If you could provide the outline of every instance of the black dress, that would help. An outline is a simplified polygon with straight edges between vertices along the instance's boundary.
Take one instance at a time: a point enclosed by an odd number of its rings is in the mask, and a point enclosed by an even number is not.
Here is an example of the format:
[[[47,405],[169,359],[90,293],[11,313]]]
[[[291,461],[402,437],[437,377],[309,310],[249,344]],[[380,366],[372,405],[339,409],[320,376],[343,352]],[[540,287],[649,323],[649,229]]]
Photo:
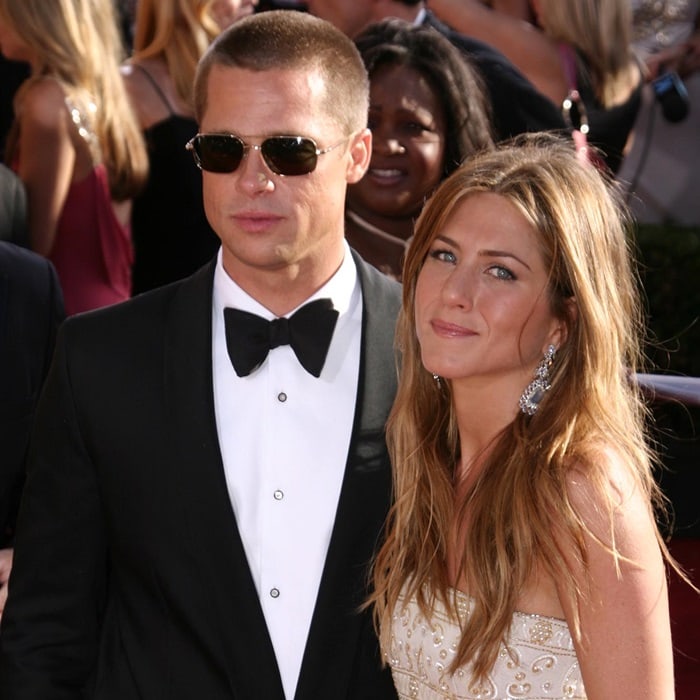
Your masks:
[[[135,253],[133,273],[133,293],[137,294],[188,276],[213,257],[218,249],[220,241],[207,222],[203,208],[201,174],[184,145],[198,131],[195,119],[177,115],[158,86],[147,71],[137,66],[149,79],[171,114],[166,119],[153,125],[144,132],[148,149],[150,170],[147,184],[143,192],[133,200],[132,231]]]
[[[605,163],[613,174],[617,173],[622,163],[625,146],[635,123],[641,104],[643,81],[640,74],[639,81],[626,100],[620,104],[607,108],[600,103],[589,80],[582,70],[577,72],[578,89],[586,109],[590,128],[588,140],[602,152]]]

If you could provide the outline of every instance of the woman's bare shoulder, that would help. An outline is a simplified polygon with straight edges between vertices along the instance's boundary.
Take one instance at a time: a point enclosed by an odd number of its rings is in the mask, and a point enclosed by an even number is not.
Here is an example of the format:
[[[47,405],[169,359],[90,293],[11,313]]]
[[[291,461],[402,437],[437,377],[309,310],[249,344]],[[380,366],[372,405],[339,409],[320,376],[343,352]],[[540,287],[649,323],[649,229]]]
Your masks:
[[[49,77],[30,78],[19,90],[15,99],[15,110],[20,121],[29,120],[38,125],[48,128],[56,127],[60,124],[64,124],[67,113],[65,105],[66,93],[63,85],[56,79]]]

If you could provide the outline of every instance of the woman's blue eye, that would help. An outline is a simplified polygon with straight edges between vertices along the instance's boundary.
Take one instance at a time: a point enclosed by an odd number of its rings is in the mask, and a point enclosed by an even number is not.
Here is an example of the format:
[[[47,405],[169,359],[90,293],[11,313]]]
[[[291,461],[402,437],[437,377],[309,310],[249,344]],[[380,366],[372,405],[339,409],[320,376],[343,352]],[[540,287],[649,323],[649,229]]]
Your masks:
[[[493,265],[487,269],[487,273],[498,279],[508,281],[515,280],[516,276],[507,268],[503,266],[497,265]]]
[[[430,251],[429,256],[432,258],[442,262],[447,262],[452,263],[456,262],[456,256],[451,251],[443,249],[437,249]]]

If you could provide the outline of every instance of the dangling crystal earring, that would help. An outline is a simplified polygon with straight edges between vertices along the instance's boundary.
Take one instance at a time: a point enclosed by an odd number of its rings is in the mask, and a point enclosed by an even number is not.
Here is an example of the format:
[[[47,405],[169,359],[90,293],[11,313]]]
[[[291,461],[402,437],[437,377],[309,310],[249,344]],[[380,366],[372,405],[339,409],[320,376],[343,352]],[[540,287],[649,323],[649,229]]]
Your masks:
[[[556,349],[553,345],[549,345],[543,359],[536,369],[535,374],[535,378],[526,388],[520,398],[519,403],[520,410],[527,415],[532,415],[537,411],[539,404],[547,391],[552,387],[549,381],[549,372],[554,360]]]
[[[433,378],[435,381],[438,389],[441,389],[441,379],[439,375],[434,373],[432,374]]]

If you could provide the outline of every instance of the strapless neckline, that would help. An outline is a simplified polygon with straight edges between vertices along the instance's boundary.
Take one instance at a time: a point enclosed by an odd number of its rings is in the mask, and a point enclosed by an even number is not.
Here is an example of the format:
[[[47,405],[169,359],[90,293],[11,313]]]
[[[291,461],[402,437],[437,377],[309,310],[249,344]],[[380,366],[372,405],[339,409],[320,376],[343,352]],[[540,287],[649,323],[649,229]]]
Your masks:
[[[486,682],[478,686],[471,682],[471,666],[459,667],[451,674],[449,669],[457,651],[460,637],[460,625],[467,625],[474,600],[467,594],[452,588],[458,620],[450,616],[443,601],[435,599],[429,620],[421,612],[415,597],[407,600],[402,596],[393,615],[391,645],[384,655],[391,669],[400,699],[435,700],[533,700],[563,698],[585,699],[585,692],[571,634],[565,620],[535,613],[514,612],[508,635]]]

